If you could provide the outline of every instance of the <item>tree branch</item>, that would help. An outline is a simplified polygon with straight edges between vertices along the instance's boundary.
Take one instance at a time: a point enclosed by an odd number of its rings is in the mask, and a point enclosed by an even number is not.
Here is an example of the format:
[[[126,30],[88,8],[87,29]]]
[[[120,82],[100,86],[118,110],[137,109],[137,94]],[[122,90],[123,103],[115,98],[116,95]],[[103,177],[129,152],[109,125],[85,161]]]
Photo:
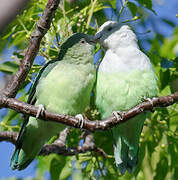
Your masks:
[[[92,132],[86,131],[85,130],[84,141],[84,142],[82,146],[80,146],[72,148],[66,148],[65,144],[62,142],[61,144],[61,141],[56,141],[50,145],[45,145],[41,151],[39,155],[43,156],[48,155],[52,153],[54,153],[60,155],[70,156],[75,155],[82,153],[85,153],[89,151],[95,152],[99,154],[105,158],[109,157],[108,156],[104,151],[104,150],[100,148],[95,145],[94,140],[93,134],[90,133]],[[59,139],[64,139],[65,142],[67,135],[69,131],[69,127],[68,127],[60,133]]]
[[[40,45],[41,40],[44,36],[49,28],[53,17],[59,4],[60,0],[48,0],[46,7],[42,15],[37,23],[35,28],[31,36],[31,38],[29,46],[22,61],[18,70],[13,76],[9,83],[8,82],[7,88],[3,90],[2,95],[9,97],[15,97],[20,86],[23,82],[27,76],[35,58],[38,52]]]
[[[98,120],[92,121],[85,119],[84,121],[83,128],[90,131],[99,130],[106,130],[126,121],[135,116],[143,112],[148,111],[152,111],[154,107],[166,107],[175,103],[178,101],[178,92],[170,95],[152,99],[148,101],[142,103],[134,107],[127,111],[121,113],[122,118],[117,119],[113,116],[108,118],[104,120]],[[84,153],[88,151],[93,151],[98,153],[105,158],[109,157],[101,148],[97,147],[94,143],[93,136],[89,132],[85,134],[85,140],[83,145],[78,147],[70,148],[66,148],[65,143],[67,135],[69,131],[69,128],[67,128],[61,132],[59,137],[53,144],[44,146],[40,153],[40,155],[44,156],[53,153],[69,156],[70,155],[75,155],[80,153]],[[37,110],[38,112],[38,107],[33,106],[15,99],[13,98],[9,98],[5,97],[3,100],[3,107],[8,107],[16,111],[29,115],[36,116]],[[72,116],[65,115],[61,115],[45,111],[44,115],[40,115],[40,119],[48,121],[49,120],[55,122],[62,123],[66,125],[75,127],[76,128],[80,128],[80,121]],[[15,144],[18,133],[14,132],[0,132],[0,141],[6,141]]]
[[[176,93],[166,96],[154,98],[149,101],[147,101],[143,102],[127,111],[121,112],[121,117],[123,118],[118,119],[114,116],[112,116],[104,120],[98,120],[92,121],[85,119],[84,118],[83,129],[91,131],[100,130],[106,130],[111,128],[130,119],[143,112],[150,111],[152,111],[154,107],[166,107],[175,103],[178,101],[178,92],[174,92]],[[38,109],[38,107],[25,103],[13,98],[8,98],[4,96],[0,98],[0,107],[4,107],[12,109],[20,113],[35,117],[37,113]],[[56,123],[61,123],[68,126],[72,126],[76,128],[79,128],[81,122],[73,116],[65,115],[58,114],[45,111],[43,114],[40,114],[39,119],[47,121],[58,122]]]
[[[66,127],[64,130],[59,133],[59,135],[58,139],[55,140],[53,144],[63,147],[65,147],[66,143],[67,135],[68,135],[70,131],[70,127]]]
[[[9,142],[10,142],[15,145],[16,144],[17,136],[18,138],[18,133],[17,132],[13,132],[3,131],[5,132],[0,132],[0,142],[4,141]]]
[[[80,146],[72,148],[66,148],[65,144],[63,142],[59,142],[53,141],[55,142],[50,145],[44,145],[44,146],[39,154],[41,156],[45,156],[51,154],[55,154],[69,156],[76,155],[81,153],[85,153],[89,151],[91,151],[95,152],[99,154],[105,158],[109,157],[108,156],[103,150],[95,145],[93,141],[93,136],[94,135],[90,134],[86,136],[84,144],[80,147]],[[0,142],[4,141],[9,142],[10,142],[15,145],[17,140],[18,134],[17,132],[10,132],[6,131],[4,132],[0,132]],[[69,129],[70,128],[66,128],[65,130],[61,132],[59,137],[61,136],[65,138],[67,136]]]

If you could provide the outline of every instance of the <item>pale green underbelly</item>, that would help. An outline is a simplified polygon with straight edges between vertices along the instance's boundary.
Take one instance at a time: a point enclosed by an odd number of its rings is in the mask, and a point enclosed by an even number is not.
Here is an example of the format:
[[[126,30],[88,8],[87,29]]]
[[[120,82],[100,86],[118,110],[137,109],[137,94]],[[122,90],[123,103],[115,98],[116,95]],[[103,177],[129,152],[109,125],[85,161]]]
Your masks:
[[[38,87],[37,92],[38,104],[43,104],[47,110],[57,113],[62,114],[77,115],[75,114],[83,113],[86,108],[87,107],[88,107],[90,103],[91,91],[93,87],[94,79],[94,69],[93,67],[93,72],[86,74],[86,72],[78,69],[76,68],[71,68],[70,66],[64,67],[62,69],[61,65],[58,71],[58,68],[54,69],[46,78],[41,81],[41,83]]]
[[[108,73],[98,72],[96,88],[95,102],[98,109],[102,116],[102,118],[105,118],[111,115],[112,111],[120,110],[121,111],[127,110],[136,105],[142,101],[144,96],[146,97],[150,97],[150,98],[157,95],[157,86],[156,77],[153,71],[144,70],[142,71],[133,71],[129,73],[115,73],[111,74]]]

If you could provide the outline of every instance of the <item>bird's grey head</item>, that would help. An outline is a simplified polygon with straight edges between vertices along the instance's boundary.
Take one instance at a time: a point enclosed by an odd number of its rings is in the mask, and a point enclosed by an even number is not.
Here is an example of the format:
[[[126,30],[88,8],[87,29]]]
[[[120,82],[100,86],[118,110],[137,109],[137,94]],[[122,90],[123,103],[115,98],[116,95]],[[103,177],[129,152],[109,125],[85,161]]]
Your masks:
[[[95,40],[99,42],[104,49],[111,49],[121,47],[126,47],[130,45],[137,45],[137,40],[136,36],[129,26],[127,25],[122,25],[122,26],[115,21],[107,21],[100,27],[98,31],[95,35]]]
[[[69,54],[73,57],[74,56],[80,56],[91,55],[94,49],[94,46],[93,37],[89,35],[81,33],[76,33],[71,36],[62,44],[61,49],[59,55],[59,59],[63,59],[62,58],[67,52],[68,56]]]

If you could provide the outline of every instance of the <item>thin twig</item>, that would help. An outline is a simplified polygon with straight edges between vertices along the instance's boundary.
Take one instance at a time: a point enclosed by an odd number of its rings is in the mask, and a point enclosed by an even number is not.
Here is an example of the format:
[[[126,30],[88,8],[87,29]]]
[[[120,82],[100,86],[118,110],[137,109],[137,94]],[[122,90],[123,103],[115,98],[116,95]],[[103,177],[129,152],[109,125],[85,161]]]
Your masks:
[[[86,26],[87,30],[88,29],[91,21],[94,10],[95,6],[97,2],[97,0],[92,1],[94,0],[92,0],[91,3],[91,7],[88,18]]]
[[[126,20],[121,22],[122,23],[126,23],[136,21],[140,19],[142,17],[138,16],[136,16],[131,19]]]
[[[56,154],[60,155],[69,156],[76,155],[81,153],[85,153],[89,151],[91,151],[95,152],[99,154],[105,158],[109,157],[108,156],[101,148],[96,147],[96,146],[87,142],[87,147],[85,143],[84,143],[82,147],[66,148],[66,146],[62,143],[57,143],[55,142],[50,145],[44,145],[44,146],[41,151],[39,155],[44,156],[51,154]],[[4,132],[0,132],[0,142],[5,141],[5,142],[9,142],[15,145],[17,140],[18,134],[17,132],[10,132],[6,131]],[[64,134],[68,134],[68,132],[70,128],[67,128],[63,131],[61,132]]]
[[[118,18],[117,16],[118,22],[119,22],[120,17],[122,13],[128,2],[128,0],[126,0],[120,10],[118,14]]]

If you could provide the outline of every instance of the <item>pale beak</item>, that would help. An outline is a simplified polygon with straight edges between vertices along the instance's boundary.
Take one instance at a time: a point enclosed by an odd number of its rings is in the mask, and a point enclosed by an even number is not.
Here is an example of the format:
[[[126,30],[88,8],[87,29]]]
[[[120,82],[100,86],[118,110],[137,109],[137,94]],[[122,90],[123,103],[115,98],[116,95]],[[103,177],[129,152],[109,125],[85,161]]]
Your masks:
[[[101,32],[97,32],[99,33],[96,33],[92,40],[93,42],[97,43],[100,39],[102,37],[102,33]]]

